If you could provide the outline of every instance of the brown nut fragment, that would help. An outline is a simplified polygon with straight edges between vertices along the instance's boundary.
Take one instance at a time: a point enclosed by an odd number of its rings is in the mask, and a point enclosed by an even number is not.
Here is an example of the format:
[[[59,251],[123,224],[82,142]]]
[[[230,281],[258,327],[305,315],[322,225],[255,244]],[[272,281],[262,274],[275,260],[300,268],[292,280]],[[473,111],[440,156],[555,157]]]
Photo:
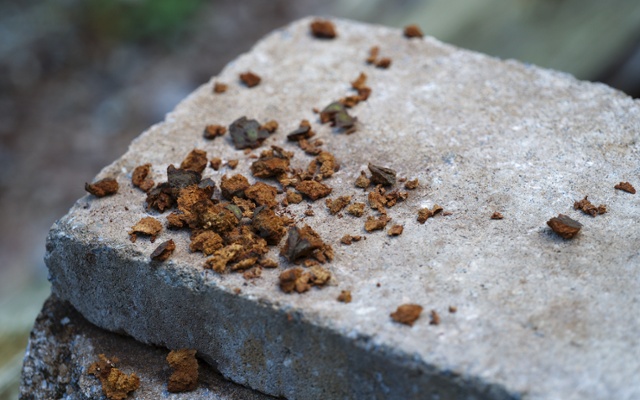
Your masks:
[[[311,32],[314,37],[322,39],[333,39],[337,36],[335,26],[331,21],[327,20],[315,19],[310,25]]]
[[[379,184],[383,186],[391,186],[395,185],[396,181],[396,172],[392,169],[375,165],[369,163],[368,168],[371,173],[371,183],[375,184]]]
[[[354,242],[360,241],[363,238],[360,236],[354,236],[346,234],[341,239],[341,243],[346,245],[350,245]]]
[[[392,62],[391,58],[387,57],[383,57],[375,63],[376,68],[385,69],[389,68]]]
[[[245,190],[250,187],[250,185],[246,177],[240,174],[236,174],[229,178],[225,175],[221,178],[221,182],[220,187],[222,196],[227,200],[231,200],[235,197],[245,198]]]
[[[292,190],[288,190],[286,196],[288,203],[293,204],[297,204],[303,201],[302,195]]]
[[[217,157],[215,157],[210,160],[210,166],[217,172],[222,164],[222,159]]]
[[[157,236],[162,230],[162,226],[161,222],[156,219],[152,217],[144,217],[137,222],[131,229],[129,233],[131,242],[135,242],[138,234],[146,235],[150,236],[152,244],[154,242]]]
[[[432,309],[430,313],[430,320],[429,324],[432,325],[439,325],[440,323],[440,317],[438,313],[434,310]]]
[[[193,171],[199,174],[203,172],[208,162],[205,150],[195,149],[190,152],[182,162],[180,166],[180,169],[188,171]]]
[[[366,207],[365,203],[356,202],[349,206],[346,211],[351,215],[355,216],[356,217],[361,217],[364,213],[365,207]]]
[[[405,26],[404,31],[404,36],[408,38],[422,38],[423,34],[421,30],[417,25],[413,24]]]
[[[366,175],[365,171],[360,171],[360,176],[356,179],[355,184],[355,186],[361,188],[365,189],[370,185],[371,181]]]
[[[614,189],[622,190],[632,194],[634,194],[636,193],[636,189],[628,182],[620,182],[619,184],[615,185]]]
[[[196,350],[190,349],[182,349],[178,350],[172,350],[165,359],[173,370],[168,382],[167,389],[170,393],[186,392],[191,391],[196,389],[198,382],[198,362],[195,356],[196,354]]]
[[[346,303],[350,303],[352,300],[352,298],[351,291],[347,290],[342,290],[340,294],[337,299],[340,302]]]
[[[238,166],[239,162],[239,160],[235,159],[231,159],[233,160],[228,160],[227,164],[229,168],[233,170]]]
[[[91,194],[99,198],[115,194],[119,188],[118,182],[112,178],[105,178],[91,184],[85,182],[85,190]]]
[[[262,182],[258,182],[246,188],[244,192],[246,197],[254,202],[261,207],[263,205],[273,209],[277,204],[276,198],[277,192],[277,188],[273,186],[266,184]]]
[[[419,185],[419,182],[417,178],[415,178],[415,179],[407,181],[404,186],[406,190],[412,190],[416,189]]]
[[[292,158],[293,154],[274,146],[275,148],[263,151],[258,159],[251,164],[251,171],[254,176],[260,178],[268,178],[281,176],[289,171],[290,163],[290,159]]]
[[[254,73],[250,71],[248,71],[239,75],[240,79],[248,88],[251,88],[257,86],[261,81],[261,77]]]
[[[164,242],[157,247],[152,253],[150,257],[152,261],[166,261],[173,253],[176,247],[174,242],[171,238],[170,240]]]
[[[219,94],[226,92],[228,88],[228,85],[219,82],[215,82],[213,88],[213,92]]]
[[[491,219],[494,220],[500,220],[504,218],[504,217],[501,213],[496,211],[491,215]]]
[[[390,236],[398,236],[402,234],[403,230],[403,226],[401,225],[394,225],[389,229],[388,234]]]
[[[563,214],[559,214],[558,217],[551,218],[547,223],[547,224],[554,232],[560,236],[565,239],[572,239],[580,230],[583,225]]]
[[[127,398],[129,394],[139,388],[140,384],[140,378],[134,373],[127,375],[114,366],[118,362],[117,358],[108,359],[104,354],[99,354],[99,361],[95,362],[89,366],[87,374],[96,376],[100,380],[103,392],[109,400],[123,400]]]
[[[145,192],[147,192],[152,189],[155,184],[153,180],[150,176],[150,170],[152,165],[149,163],[142,165],[138,166],[133,170],[132,175],[132,184]]]
[[[380,217],[376,218],[371,216],[367,217],[367,221],[365,223],[365,229],[367,232],[371,232],[384,229],[387,224],[391,219],[385,215],[381,215]]]
[[[574,202],[574,209],[583,211],[583,213],[590,215],[593,217],[603,214],[607,212],[606,206],[601,204],[597,207],[592,204],[588,199],[588,196],[585,196],[582,200]]]
[[[443,211],[443,208],[436,204],[435,204],[431,210],[428,208],[423,208],[418,211],[418,215],[417,220],[419,223],[424,224],[428,218],[432,217]]]
[[[347,206],[351,201],[351,196],[341,196],[335,199],[326,199],[325,203],[329,210],[330,214],[335,215]]]
[[[295,186],[296,190],[312,200],[316,200],[328,196],[332,192],[332,188],[325,185],[319,182],[312,180],[307,180],[299,183]]]
[[[251,226],[255,233],[266,240],[267,244],[272,245],[277,245],[284,236],[286,232],[285,225],[283,219],[276,215],[274,211],[265,207],[258,207],[255,211]]]
[[[396,311],[390,314],[391,318],[395,321],[406,325],[413,326],[414,322],[419,318],[423,308],[422,306],[415,304],[403,304],[398,307]]]
[[[212,140],[216,138],[217,137],[225,135],[227,131],[227,129],[225,126],[213,124],[211,124],[206,126],[203,133],[203,137],[208,140]]]

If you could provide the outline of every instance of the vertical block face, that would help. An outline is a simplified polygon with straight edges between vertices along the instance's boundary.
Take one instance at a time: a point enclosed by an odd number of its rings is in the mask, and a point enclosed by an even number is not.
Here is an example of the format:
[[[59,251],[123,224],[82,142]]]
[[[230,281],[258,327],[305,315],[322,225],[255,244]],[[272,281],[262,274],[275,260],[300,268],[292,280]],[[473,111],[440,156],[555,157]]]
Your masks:
[[[631,399],[640,397],[640,197],[614,188],[622,180],[640,186],[640,109],[636,101],[604,85],[578,81],[565,74],[458,49],[431,38],[405,38],[400,30],[335,19],[335,39],[315,39],[308,30],[312,19],[303,19],[270,34],[182,102],[163,122],[152,127],[133,142],[128,152],[98,175],[117,179],[120,189],[114,196],[84,196],[50,231],[47,259],[55,295],[72,303],[89,321],[108,330],[125,333],[142,342],[174,348],[193,348],[229,379],[268,394],[290,398],[491,398]],[[280,272],[295,266],[279,253],[287,236],[268,255],[280,265],[249,281],[237,272],[218,273],[203,266],[207,257],[189,250],[190,231],[162,229],[154,244],[143,234],[131,243],[129,231],[141,218],[151,216],[165,224],[169,213],[145,209],[145,193],[130,184],[134,167],[148,163],[155,183],[166,182],[168,165],[178,166],[193,149],[205,150],[208,158],[221,157],[223,167],[202,172],[219,186],[223,175],[237,174],[284,189],[275,198],[280,203],[288,191],[272,178],[256,178],[251,171],[255,157],[273,145],[294,153],[290,167],[302,172],[314,158],[286,138],[307,118],[323,149],[340,161],[340,168],[321,182],[332,189],[328,197],[276,206],[276,214],[290,216],[301,229],[307,223],[335,251],[333,260],[323,265],[334,277],[328,285],[301,293],[284,293],[279,287]],[[399,178],[418,179],[419,185],[391,208],[380,207],[390,219],[383,230],[365,231],[366,218],[382,216],[369,206],[374,184],[362,190],[354,184],[369,163],[395,170],[398,179],[384,194],[406,191]],[[243,115],[258,122],[277,121],[280,127],[253,151],[236,150],[229,133],[209,141],[202,136],[206,125],[217,124],[228,127]],[[358,121],[347,121],[344,129],[320,123],[319,110],[340,99],[357,93],[350,85],[364,71],[370,96],[346,111]],[[563,213],[583,226],[571,239],[563,239],[547,226],[547,221]],[[332,215],[324,200],[342,196],[366,205],[361,218],[342,210]],[[416,304],[424,308],[411,327],[389,317],[402,304]],[[166,262],[149,261],[155,247],[171,238],[177,248]],[[596,206],[605,204],[607,212],[594,217],[572,207],[586,196]],[[365,62],[373,45],[392,62],[386,69]],[[249,71],[261,77],[259,85],[248,88],[238,76]],[[443,210],[418,223],[419,209],[437,210],[436,204]],[[213,93],[214,82],[229,84],[226,93]],[[363,236],[348,246],[340,242],[344,235]],[[343,290],[351,291],[351,303],[336,300]],[[234,171],[224,165],[228,160],[239,160]],[[377,181],[387,184],[383,171]]]

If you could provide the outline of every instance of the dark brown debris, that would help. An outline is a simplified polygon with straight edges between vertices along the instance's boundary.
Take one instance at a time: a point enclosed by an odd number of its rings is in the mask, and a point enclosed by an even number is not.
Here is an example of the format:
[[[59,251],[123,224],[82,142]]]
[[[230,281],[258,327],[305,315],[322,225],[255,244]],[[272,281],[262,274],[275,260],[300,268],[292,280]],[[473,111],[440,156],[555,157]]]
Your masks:
[[[408,38],[421,38],[424,36],[421,30],[417,25],[413,24],[411,25],[405,26],[404,31],[404,36]]]
[[[91,184],[85,182],[85,190],[91,194],[99,198],[115,194],[119,188],[118,182],[112,178],[105,178]]]
[[[195,252],[199,251],[208,256],[212,254],[217,250],[218,250],[225,246],[222,237],[216,233],[210,230],[206,230],[202,231],[197,231],[191,234],[191,242],[189,247],[190,251]]]
[[[221,182],[220,187],[222,196],[227,200],[231,200],[235,197],[245,198],[245,190],[250,187],[250,185],[246,177],[240,174],[236,174],[229,178],[225,175],[221,178]]]
[[[213,88],[213,92],[219,94],[226,92],[228,88],[228,85],[219,82],[215,82]]]
[[[455,306],[449,306],[448,309],[449,313],[456,313],[457,311],[457,307]]]
[[[312,200],[316,200],[328,196],[332,192],[332,188],[314,180],[307,180],[299,183],[295,186],[296,190]]]
[[[504,217],[501,213],[496,211],[491,215],[491,219],[494,220],[500,220],[504,218]]]
[[[443,211],[443,208],[436,204],[435,204],[431,210],[428,208],[423,208],[418,211],[418,215],[417,220],[419,223],[423,224],[427,221],[426,220],[434,216]]]
[[[396,172],[392,169],[385,167],[374,165],[369,162],[368,167],[371,173],[371,183],[375,184],[379,184],[383,186],[391,186],[395,185],[396,181]]]
[[[431,310],[430,315],[430,320],[429,324],[432,325],[439,325],[440,323],[440,317],[438,313],[434,310]]]
[[[323,20],[317,19],[312,22],[310,26],[311,32],[314,37],[322,39],[333,39],[337,36],[335,26],[331,21],[327,20]]]
[[[129,233],[131,242],[135,242],[137,239],[137,235],[145,235],[150,236],[152,244],[163,228],[161,222],[156,219],[152,217],[144,217],[137,222],[131,229]]]
[[[380,50],[378,46],[374,46],[370,48],[369,52],[369,56],[366,60],[366,63],[369,64],[375,64],[377,60],[379,53]]]
[[[203,133],[203,137],[208,140],[212,140],[216,138],[217,137],[225,135],[227,131],[227,129],[225,126],[213,124],[211,124],[206,126]]]
[[[251,88],[257,86],[261,81],[261,77],[254,73],[250,71],[248,71],[239,75],[240,79],[248,88]]]
[[[350,245],[354,242],[360,241],[362,238],[362,236],[354,236],[346,234],[340,239],[341,243],[346,245]]]
[[[281,251],[281,253],[288,261],[296,263],[300,260],[313,257],[318,261],[322,263],[333,260],[333,250],[330,245],[325,244],[316,232],[306,224],[302,229],[295,226],[290,227],[288,231],[288,236],[286,242]]]
[[[325,151],[322,151],[309,164],[307,168],[308,179],[314,179],[321,180],[326,179],[332,176],[335,172],[339,170],[340,166],[333,154]]]
[[[392,62],[391,58],[387,57],[382,57],[384,58],[379,59],[375,64],[377,68],[385,69],[389,68]]]
[[[416,304],[403,304],[398,307],[396,311],[390,314],[391,318],[395,321],[407,325],[412,326],[419,317],[424,307]]]
[[[322,287],[331,280],[331,273],[327,270],[319,265],[315,265],[306,270],[298,267],[283,271],[279,277],[279,285],[282,291],[286,293],[291,293],[294,291],[299,293],[303,293],[309,290],[313,286]]]
[[[99,361],[95,362],[89,366],[87,374],[96,376],[101,382],[103,392],[109,400],[123,400],[127,398],[129,394],[139,388],[140,384],[140,378],[134,373],[127,375],[114,366],[119,360],[116,358],[109,359],[103,354],[99,354]]]
[[[140,188],[142,191],[147,192],[152,189],[155,184],[153,180],[150,175],[150,170],[152,165],[149,163],[143,165],[137,166],[132,173],[132,184],[136,187]]]
[[[389,229],[388,234],[390,236],[398,236],[402,234],[403,232],[403,226],[401,225],[394,225]]]
[[[583,225],[563,214],[559,214],[558,217],[551,218],[547,223],[547,224],[554,232],[560,236],[565,239],[570,239],[574,237],[580,230]]]
[[[629,193],[634,194],[636,193],[636,189],[628,182],[620,182],[619,184],[615,185],[614,189],[622,190]]]
[[[288,203],[293,204],[297,204],[303,201],[302,195],[292,190],[288,190],[286,196]]]
[[[198,362],[195,356],[196,354],[196,350],[188,349],[172,350],[166,358],[169,365],[173,370],[173,372],[169,378],[167,389],[170,393],[186,392],[191,391],[196,389],[198,382]]]
[[[216,171],[218,171],[222,164],[222,159],[218,157],[215,157],[210,160],[210,166]]]
[[[272,149],[263,151],[258,160],[254,161],[251,166],[252,175],[259,178],[266,178],[277,177],[287,173],[290,166],[290,160],[293,156],[293,153],[285,151],[279,147],[273,146]]]
[[[335,199],[328,199],[324,202],[329,209],[330,214],[334,215],[341,211],[351,202],[351,196],[341,196]]]
[[[603,214],[607,212],[606,206],[601,204],[597,207],[592,204],[588,199],[588,196],[585,196],[582,200],[574,202],[574,209],[583,211],[584,213],[592,216],[592,217]]]
[[[381,215],[380,217],[376,218],[372,216],[367,217],[365,224],[365,230],[368,232],[372,232],[377,230],[381,230],[385,228],[387,224],[391,219],[385,215]]]
[[[245,196],[251,200],[259,206],[263,205],[273,209],[277,204],[276,198],[277,192],[277,188],[273,186],[266,184],[262,182],[257,182],[244,190]]]
[[[299,141],[303,139],[308,139],[314,136],[316,134],[312,130],[310,124],[308,120],[302,120],[300,123],[298,128],[288,134],[287,135],[287,140],[292,141]]]
[[[243,116],[232,123],[229,128],[229,132],[236,149],[256,148],[260,146],[265,139],[269,137],[269,131],[262,128],[258,121],[254,120],[250,120]]]
[[[274,211],[265,207],[260,207],[255,210],[251,226],[255,233],[259,236],[265,239],[268,245],[277,245],[284,236],[286,232],[284,220],[280,217],[276,215]]]
[[[262,125],[261,128],[262,129],[266,130],[269,134],[272,134],[278,129],[279,125],[277,121],[273,120],[269,120],[269,121]]]
[[[361,188],[365,189],[370,185],[371,181],[366,175],[365,171],[360,171],[360,176],[356,179],[355,184],[355,186]]]
[[[180,169],[188,171],[193,171],[199,173],[199,174],[203,172],[207,165],[208,161],[206,151],[198,149],[195,149],[190,152],[182,162],[180,166]]]
[[[352,300],[352,298],[351,291],[347,290],[342,290],[340,294],[337,299],[340,302],[346,303],[350,303]]]
[[[239,160],[235,159],[231,159],[233,160],[228,160],[227,165],[230,169],[234,170],[238,165],[239,164]]]
[[[338,101],[330,104],[321,111],[320,118],[321,123],[325,123],[330,122],[332,127],[345,129],[345,133],[349,134],[355,131],[356,118],[349,115],[344,105]]]
[[[166,241],[161,244],[154,250],[150,256],[151,260],[158,261],[166,261],[173,253],[176,247],[174,241],[170,239],[170,240]]]

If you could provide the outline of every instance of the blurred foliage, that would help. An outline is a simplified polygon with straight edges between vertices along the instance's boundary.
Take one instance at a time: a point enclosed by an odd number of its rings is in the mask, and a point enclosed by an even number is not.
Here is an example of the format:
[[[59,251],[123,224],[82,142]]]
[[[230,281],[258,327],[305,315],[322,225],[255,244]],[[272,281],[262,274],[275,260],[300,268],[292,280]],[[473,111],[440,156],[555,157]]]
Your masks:
[[[170,44],[186,30],[189,20],[205,1],[202,0],[89,0],[81,3],[77,19],[84,29],[93,39],[101,42],[105,41],[110,43],[127,42],[145,42],[153,40],[155,43]]]

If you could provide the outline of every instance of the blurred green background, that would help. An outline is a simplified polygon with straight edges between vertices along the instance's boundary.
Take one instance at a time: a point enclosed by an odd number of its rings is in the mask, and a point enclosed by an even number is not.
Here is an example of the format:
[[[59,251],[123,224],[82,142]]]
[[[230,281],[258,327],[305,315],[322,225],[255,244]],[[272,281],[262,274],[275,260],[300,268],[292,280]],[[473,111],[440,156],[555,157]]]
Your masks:
[[[324,1],[300,0],[107,0],[7,1],[0,3],[0,400],[16,398],[22,359],[30,328],[49,290],[43,259],[47,230],[83,193],[83,183],[124,152],[129,142],[151,124],[158,122],[183,98],[266,33],[293,20],[308,15],[335,16],[399,27],[416,22],[426,34],[456,45],[504,58],[511,58],[572,73],[581,79],[605,82],[637,98],[640,94],[640,2],[634,0],[331,0]]]

